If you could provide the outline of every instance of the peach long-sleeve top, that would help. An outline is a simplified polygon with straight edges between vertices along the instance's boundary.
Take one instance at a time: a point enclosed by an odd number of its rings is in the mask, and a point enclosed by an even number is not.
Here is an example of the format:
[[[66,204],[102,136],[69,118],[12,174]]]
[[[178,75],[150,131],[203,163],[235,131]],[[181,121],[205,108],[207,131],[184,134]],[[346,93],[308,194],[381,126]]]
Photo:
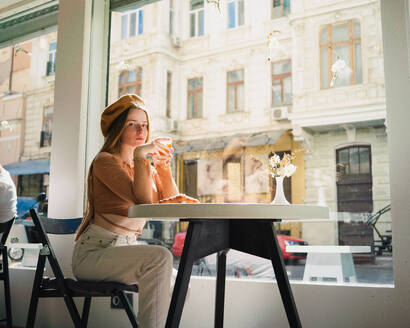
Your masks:
[[[107,152],[101,152],[96,157],[93,163],[92,178],[93,199],[89,200],[93,202],[94,211],[94,215],[91,220],[96,224],[106,229],[118,234],[141,233],[143,227],[147,219],[138,219],[128,218],[128,207],[132,206],[136,204],[156,203],[160,200],[174,196],[178,194],[178,189],[173,179],[169,165],[157,165],[153,167],[148,159],[134,159],[134,169],[119,158]]]

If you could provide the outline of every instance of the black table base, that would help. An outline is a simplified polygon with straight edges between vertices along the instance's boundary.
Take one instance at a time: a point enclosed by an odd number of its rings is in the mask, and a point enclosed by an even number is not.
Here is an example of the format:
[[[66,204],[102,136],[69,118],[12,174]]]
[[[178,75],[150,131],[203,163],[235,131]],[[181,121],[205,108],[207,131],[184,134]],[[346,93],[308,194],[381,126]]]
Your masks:
[[[216,287],[215,316],[215,327],[223,327],[226,265],[226,250],[231,249],[262,257],[271,260],[277,282],[290,327],[301,327],[300,321],[288,279],[280,248],[278,244],[276,233],[273,222],[278,220],[269,220],[223,219],[219,220],[213,219],[187,219],[189,224],[178,272],[166,323],[166,328],[174,328],[179,326],[194,261],[205,256],[218,252]]]

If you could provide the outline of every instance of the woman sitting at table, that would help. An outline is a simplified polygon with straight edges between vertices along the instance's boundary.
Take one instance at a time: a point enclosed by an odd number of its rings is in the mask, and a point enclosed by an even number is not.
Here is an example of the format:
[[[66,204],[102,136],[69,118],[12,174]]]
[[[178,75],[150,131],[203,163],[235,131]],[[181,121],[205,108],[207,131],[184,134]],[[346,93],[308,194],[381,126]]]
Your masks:
[[[105,109],[101,117],[101,128],[106,142],[91,164],[87,181],[87,207],[85,216],[77,232],[72,265],[75,276],[80,280],[111,281],[139,285],[138,320],[141,327],[164,327],[170,299],[170,280],[172,269],[172,255],[164,246],[138,245],[135,238],[141,233],[146,220],[128,218],[128,207],[138,204],[169,202],[198,202],[196,200],[184,195],[180,195],[171,174],[170,165],[173,149],[169,147],[171,140],[167,138],[158,138],[149,142],[149,118],[142,98],[136,95],[124,95]],[[151,155],[154,165],[146,158],[147,154]]]

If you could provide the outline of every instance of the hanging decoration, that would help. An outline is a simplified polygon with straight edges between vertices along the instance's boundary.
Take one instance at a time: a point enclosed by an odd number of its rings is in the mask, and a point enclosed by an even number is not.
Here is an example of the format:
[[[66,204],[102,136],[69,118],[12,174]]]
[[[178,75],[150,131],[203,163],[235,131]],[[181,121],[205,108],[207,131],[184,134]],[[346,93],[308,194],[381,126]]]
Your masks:
[[[220,4],[220,0],[207,0],[207,4],[208,3],[212,5],[216,8],[217,8],[220,14],[221,14]]]
[[[282,47],[280,43],[276,37],[275,38],[275,34],[279,34],[281,32],[278,30],[274,30],[268,34],[267,38],[268,42],[267,41],[268,51],[268,61],[272,61],[274,53],[281,51],[282,51]]]
[[[350,73],[351,75],[352,71],[346,64],[345,61],[338,56],[337,55],[337,59],[333,64],[331,68],[332,76],[332,78],[330,83],[330,87],[332,88],[337,80],[338,79],[346,79],[350,78]]]

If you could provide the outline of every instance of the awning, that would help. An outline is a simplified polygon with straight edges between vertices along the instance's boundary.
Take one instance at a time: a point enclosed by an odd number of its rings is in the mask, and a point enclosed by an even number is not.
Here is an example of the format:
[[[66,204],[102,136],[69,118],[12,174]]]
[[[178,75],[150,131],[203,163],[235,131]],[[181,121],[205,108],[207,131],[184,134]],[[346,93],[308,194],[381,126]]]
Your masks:
[[[9,172],[11,176],[25,175],[36,174],[49,173],[50,167],[50,159],[46,158],[40,158],[42,159],[37,159],[18,162],[6,165],[3,167]]]
[[[267,145],[275,144],[279,137],[287,130],[278,130],[274,131],[261,132],[250,134],[237,134],[229,136],[191,140],[176,140],[173,144],[176,153],[194,152],[198,151],[224,149],[229,146],[230,147],[242,146],[243,147]]]

